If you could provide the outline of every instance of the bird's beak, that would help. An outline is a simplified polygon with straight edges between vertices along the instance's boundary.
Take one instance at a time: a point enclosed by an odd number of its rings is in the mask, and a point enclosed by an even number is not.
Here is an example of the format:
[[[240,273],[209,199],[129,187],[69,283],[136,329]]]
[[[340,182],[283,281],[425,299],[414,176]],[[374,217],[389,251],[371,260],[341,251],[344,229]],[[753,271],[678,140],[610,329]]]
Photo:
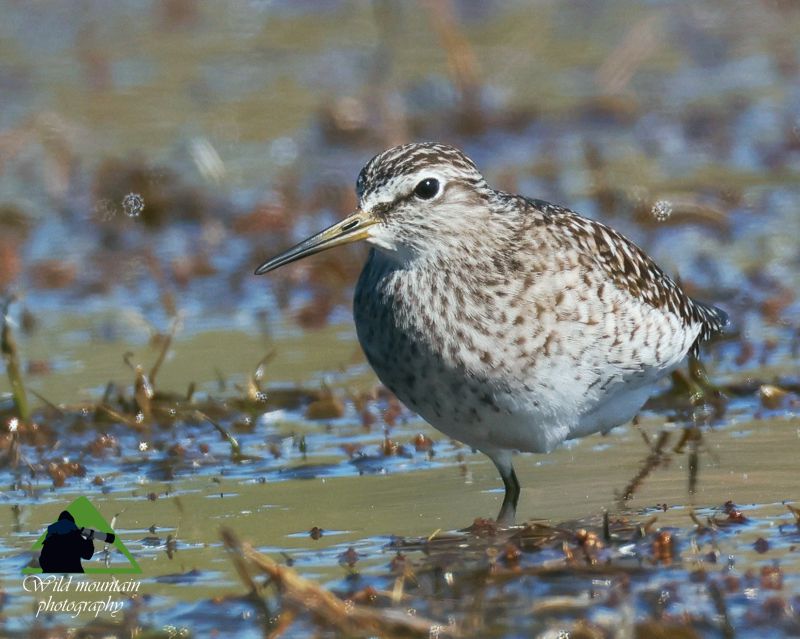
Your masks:
[[[368,238],[368,228],[376,223],[377,219],[368,213],[358,210],[343,220],[316,234],[264,263],[256,269],[255,274],[260,275],[266,273],[286,264],[290,263],[333,247]]]

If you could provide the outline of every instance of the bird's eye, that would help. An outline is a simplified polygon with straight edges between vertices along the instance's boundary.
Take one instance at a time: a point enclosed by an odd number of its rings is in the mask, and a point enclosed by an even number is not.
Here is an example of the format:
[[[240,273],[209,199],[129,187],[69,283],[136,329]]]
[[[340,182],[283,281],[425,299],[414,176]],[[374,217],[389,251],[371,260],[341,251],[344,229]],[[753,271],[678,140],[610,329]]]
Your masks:
[[[414,194],[418,197],[425,200],[431,199],[437,195],[439,191],[439,181],[434,178],[426,178],[419,182],[414,189]]]

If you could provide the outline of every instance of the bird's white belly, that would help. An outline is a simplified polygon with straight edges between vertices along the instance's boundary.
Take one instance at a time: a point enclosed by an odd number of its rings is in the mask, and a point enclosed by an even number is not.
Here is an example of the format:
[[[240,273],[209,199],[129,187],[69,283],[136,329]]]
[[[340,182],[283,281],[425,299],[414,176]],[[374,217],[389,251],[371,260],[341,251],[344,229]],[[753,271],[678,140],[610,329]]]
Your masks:
[[[395,340],[395,350],[390,352],[385,348],[386,338],[370,341],[360,332],[361,341],[368,358],[379,378],[404,404],[446,435],[481,450],[509,449],[527,452],[549,452],[566,439],[577,436],[575,430],[579,423],[579,409],[584,397],[565,398],[554,386],[533,391],[499,380],[482,380],[466,375],[463,370],[448,368],[439,357],[427,357],[423,349],[396,345],[410,342]],[[409,361],[413,364],[413,373],[407,367]]]
[[[598,432],[606,432],[631,420],[653,392],[653,385],[619,389],[591,407],[578,399],[570,404],[564,404],[561,397],[550,397],[546,390],[541,389],[535,394],[523,389],[514,391],[500,390],[489,385],[480,388],[478,393],[468,392],[461,395],[457,406],[447,406],[448,388],[433,382],[424,394],[408,394],[398,388],[397,394],[404,403],[436,428],[451,437],[481,450],[511,449],[522,452],[549,453],[565,440],[583,437]],[[379,376],[391,389],[392,375],[385,376],[378,371]],[[578,415],[578,409],[585,411]]]
[[[543,372],[535,385],[520,384],[516,378],[481,379],[459,368],[450,367],[437,353],[427,350],[425,342],[417,342],[413,332],[400,337],[395,326],[390,337],[383,331],[367,332],[362,324],[359,328],[359,338],[370,362],[380,379],[404,404],[446,435],[483,451],[503,449],[541,453],[550,452],[565,440],[607,431],[630,420],[647,400],[653,391],[657,379],[669,371],[617,383],[596,394],[586,391],[586,384],[576,382],[573,368],[566,362],[550,361],[548,373]]]
[[[520,394],[505,390],[499,390],[493,385],[464,380],[463,376],[439,373],[417,390],[410,390],[400,383],[391,369],[373,363],[376,372],[383,383],[394,392],[403,403],[440,431],[457,440],[481,450],[508,449],[530,452],[549,452],[570,435],[569,424],[575,422],[574,415],[559,412],[561,407],[548,403],[541,395],[534,399],[524,391]]]

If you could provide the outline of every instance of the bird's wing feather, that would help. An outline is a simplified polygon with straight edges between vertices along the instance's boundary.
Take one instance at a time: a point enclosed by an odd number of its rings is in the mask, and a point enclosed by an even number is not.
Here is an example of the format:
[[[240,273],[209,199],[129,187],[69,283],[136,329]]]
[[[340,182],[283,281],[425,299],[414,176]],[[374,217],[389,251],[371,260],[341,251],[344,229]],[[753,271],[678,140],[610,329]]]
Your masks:
[[[568,209],[544,201],[525,198],[528,204],[541,213],[545,223],[559,228],[600,267],[619,288],[625,291],[632,297],[654,308],[675,314],[686,326],[699,325],[700,329],[694,349],[702,342],[725,329],[729,322],[727,314],[720,309],[691,299],[672,278],[665,274],[649,256],[631,241],[616,231],[597,221],[586,218]]]

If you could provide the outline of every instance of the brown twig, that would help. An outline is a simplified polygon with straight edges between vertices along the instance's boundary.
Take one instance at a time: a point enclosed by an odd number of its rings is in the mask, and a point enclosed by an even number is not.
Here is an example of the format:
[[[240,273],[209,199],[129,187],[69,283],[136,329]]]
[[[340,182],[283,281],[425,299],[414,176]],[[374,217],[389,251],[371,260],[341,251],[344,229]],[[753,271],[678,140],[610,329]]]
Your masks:
[[[178,319],[174,318],[172,324],[170,331],[164,339],[162,345],[158,358],[151,369],[149,377],[152,385],[154,386],[156,377],[167,354],[177,330],[178,324]]]
[[[34,396],[41,401],[48,407],[52,410],[56,412],[59,417],[64,417],[65,413],[61,408],[31,388],[30,393]]]
[[[651,13],[633,24],[617,46],[607,57],[595,74],[595,81],[602,91],[608,94],[615,94],[624,91],[636,72],[644,62],[660,46],[662,38],[659,28],[661,17],[659,13]]]
[[[12,392],[13,401],[19,418],[23,423],[28,423],[30,416],[30,410],[21,372],[16,344],[7,315],[9,306],[15,299],[10,298],[5,301],[0,312],[2,324],[0,331],[0,350],[5,361],[7,373]]]
[[[722,636],[726,639],[733,639],[735,632],[730,620],[724,596],[716,582],[712,581],[708,586],[708,590],[717,612],[720,621]]]
[[[663,451],[670,438],[670,433],[667,431],[661,431],[655,444],[648,455],[643,461],[638,472],[634,477],[626,486],[622,493],[618,495],[618,500],[622,506],[630,500],[641,485],[648,476],[669,457],[669,453]]]
[[[112,418],[136,430],[141,431],[143,430],[143,425],[135,420],[135,419],[118,412],[104,404],[99,404],[96,408],[101,411],[104,412]]]
[[[174,294],[168,282],[159,259],[151,249],[146,249],[144,257],[144,261],[157,285],[159,290],[159,298],[162,306],[167,316],[175,318],[178,313]]]
[[[279,591],[284,608],[295,613],[308,611],[316,623],[324,627],[333,628],[348,636],[361,637],[379,636],[388,638],[411,637],[430,637],[433,630],[437,631],[439,636],[458,636],[454,628],[441,626],[427,619],[395,614],[392,609],[384,610],[367,608],[351,601],[346,601],[314,582],[304,578],[291,568],[281,565],[255,550],[249,544],[241,542],[230,529],[222,529],[221,534],[225,546],[238,565],[237,570],[241,576],[243,571],[248,575],[243,581],[249,588],[253,581],[249,576],[250,571],[257,571],[266,574]]]
[[[453,80],[460,93],[462,115],[465,123],[471,128],[480,129],[481,123],[479,97],[480,93],[480,74],[478,61],[474,51],[457,17],[455,7],[451,1],[427,0],[424,4],[430,14],[432,25],[441,42]]]
[[[243,456],[239,442],[231,433],[220,424],[211,418],[205,413],[199,410],[194,410],[193,412],[196,417],[207,422],[211,423],[214,427],[230,445],[232,458],[235,460],[241,459]]]

